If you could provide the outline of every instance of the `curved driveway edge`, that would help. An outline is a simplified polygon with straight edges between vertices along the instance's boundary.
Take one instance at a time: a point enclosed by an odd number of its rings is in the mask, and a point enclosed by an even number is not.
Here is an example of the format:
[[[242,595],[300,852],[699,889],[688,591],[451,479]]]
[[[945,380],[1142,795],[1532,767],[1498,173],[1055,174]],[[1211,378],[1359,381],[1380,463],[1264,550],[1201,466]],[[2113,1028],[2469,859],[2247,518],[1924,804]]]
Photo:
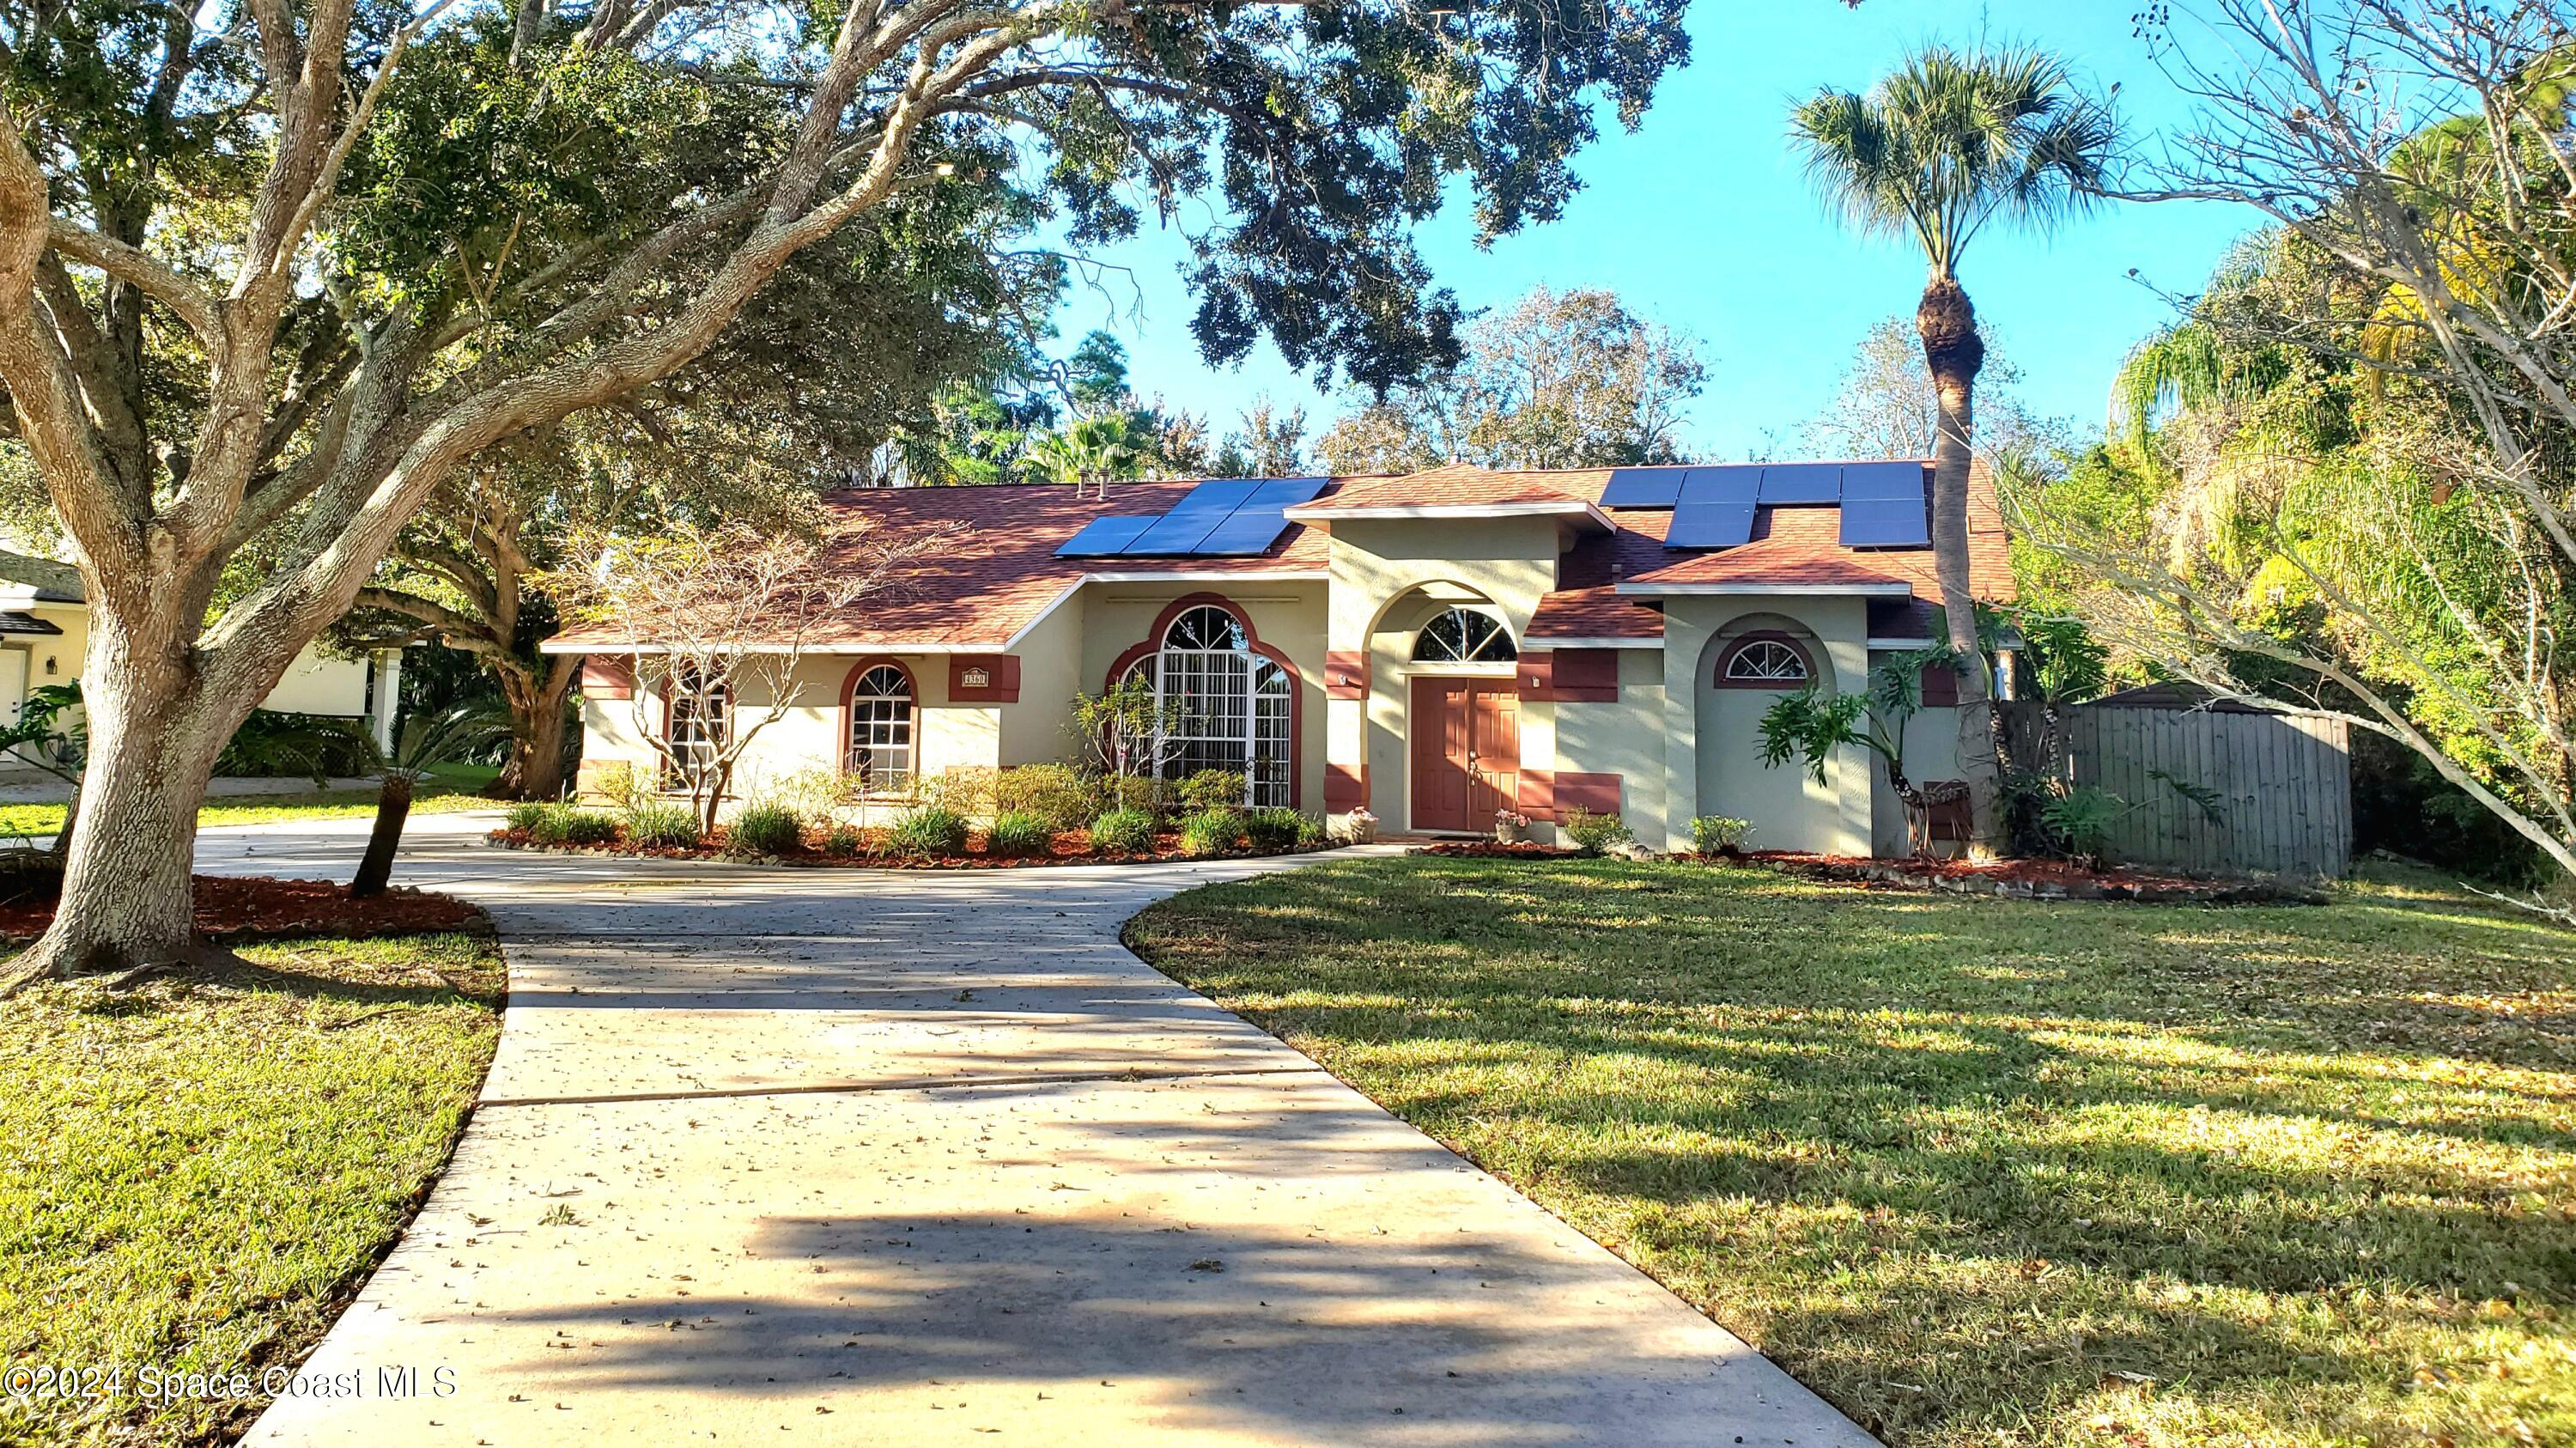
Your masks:
[[[660,865],[486,850],[470,841],[488,820],[419,819],[399,879],[476,899],[495,915],[512,971],[504,1033],[480,1106],[426,1207],[304,1369],[313,1393],[279,1399],[245,1443],[1226,1443],[1867,1445],[1870,1437],[1741,1342],[1565,1224],[1347,1088],[1298,1053],[1144,965],[1117,940],[1124,919],[1176,890],[1312,859],[944,874]],[[200,868],[226,873],[345,874],[364,839],[362,820],[206,833]]]

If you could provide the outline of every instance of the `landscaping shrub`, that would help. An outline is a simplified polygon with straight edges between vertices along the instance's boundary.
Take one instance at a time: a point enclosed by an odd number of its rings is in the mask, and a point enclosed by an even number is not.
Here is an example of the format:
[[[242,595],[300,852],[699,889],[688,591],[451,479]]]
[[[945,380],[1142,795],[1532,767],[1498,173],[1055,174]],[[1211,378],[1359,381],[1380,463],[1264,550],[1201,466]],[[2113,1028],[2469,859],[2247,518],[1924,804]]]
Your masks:
[[[1324,845],[1329,837],[1325,820],[1319,816],[1300,813],[1298,817],[1299,822],[1296,843],[1301,848],[1318,848]]]
[[[1103,813],[1090,825],[1093,848],[1098,852],[1134,854],[1150,852],[1154,846],[1155,820],[1151,813],[1142,809],[1120,808]]]
[[[1065,764],[1033,764],[1002,770],[993,783],[992,800],[998,823],[1000,816],[1017,813],[1032,815],[1042,820],[1051,831],[1078,828],[1094,817],[1102,807],[1098,782]]]
[[[1253,849],[1276,850],[1292,848],[1301,843],[1310,823],[1320,832],[1320,826],[1297,811],[1282,805],[1252,810],[1241,817],[1243,834]]]
[[[601,796],[620,813],[630,815],[639,809],[656,801],[658,795],[652,771],[639,768],[631,762],[619,761],[599,766],[590,790]]]
[[[1577,807],[1568,811],[1560,822],[1560,830],[1584,856],[1599,856],[1613,846],[1633,840],[1633,833],[1618,815],[1596,814]]]
[[[744,805],[728,824],[726,839],[727,853],[747,857],[781,856],[795,852],[801,846],[803,823],[795,811],[783,805],[765,802]]]
[[[1051,846],[1053,830],[1049,821],[1036,812],[1025,810],[1010,810],[997,815],[987,835],[987,851],[994,855],[1025,856],[1047,854]]]
[[[581,808],[567,803],[554,803],[541,806],[528,828],[532,842],[542,845],[590,845],[606,843],[616,839],[617,824],[613,817],[603,812]]]
[[[936,810],[969,818],[992,811],[998,770],[984,766],[960,766],[946,769],[937,774],[916,777],[909,791],[911,802],[916,809]]]
[[[1164,792],[1161,781],[1146,775],[1109,775],[1098,781],[1105,811],[1142,812],[1157,821],[1164,815]]]
[[[884,844],[890,853],[909,858],[961,855],[966,850],[969,832],[967,819],[961,812],[943,805],[925,804],[906,811],[887,831]]]
[[[629,844],[641,848],[666,849],[695,849],[701,842],[701,828],[695,812],[685,804],[663,801],[644,801],[629,809],[624,820],[625,837]]]
[[[846,825],[836,825],[827,834],[820,848],[826,856],[838,859],[854,858],[862,852],[864,845],[863,837],[856,828]]]
[[[548,801],[521,801],[510,805],[506,813],[506,825],[509,830],[533,833],[548,810],[554,806]]]
[[[1701,856],[1715,855],[1723,851],[1740,848],[1743,842],[1754,831],[1749,821],[1733,817],[1709,815],[1694,818],[1691,824],[1694,851]]]
[[[1176,791],[1177,803],[1184,813],[1197,814],[1215,810],[1235,810],[1241,808],[1248,789],[1246,774],[1240,770],[1204,769],[1191,774],[1179,782]]]
[[[1228,808],[1201,810],[1184,818],[1180,827],[1180,847],[1186,854],[1200,855],[1223,853],[1240,846],[1245,834],[1245,817],[1240,811]]]

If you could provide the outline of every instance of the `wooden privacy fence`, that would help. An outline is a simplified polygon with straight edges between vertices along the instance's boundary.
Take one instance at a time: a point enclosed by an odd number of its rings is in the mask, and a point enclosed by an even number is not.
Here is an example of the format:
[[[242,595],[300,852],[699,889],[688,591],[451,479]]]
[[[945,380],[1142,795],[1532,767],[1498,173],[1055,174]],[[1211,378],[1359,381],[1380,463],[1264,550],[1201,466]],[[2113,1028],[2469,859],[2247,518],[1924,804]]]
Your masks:
[[[2272,714],[2235,704],[2197,705],[2167,689],[2141,689],[2059,711],[2059,752],[2052,772],[2073,784],[2097,786],[2133,806],[2111,830],[2109,855],[2118,862],[2191,871],[2336,876],[2348,868],[2352,833],[2349,739],[2344,721]],[[2039,723],[2034,705],[2006,705],[2006,742],[2029,738]],[[2166,779],[2207,792],[2215,814]]]

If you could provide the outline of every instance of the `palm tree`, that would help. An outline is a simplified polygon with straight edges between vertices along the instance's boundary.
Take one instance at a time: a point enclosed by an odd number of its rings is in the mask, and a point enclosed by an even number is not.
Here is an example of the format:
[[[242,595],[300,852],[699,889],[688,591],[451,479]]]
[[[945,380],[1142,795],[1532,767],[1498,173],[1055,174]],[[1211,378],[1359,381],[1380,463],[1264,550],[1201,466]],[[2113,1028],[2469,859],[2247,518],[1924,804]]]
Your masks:
[[[1964,659],[1981,661],[1970,582],[1967,513],[1974,387],[1984,353],[1971,304],[1956,275],[1962,252],[1988,222],[1998,219],[2040,231],[2089,208],[2099,197],[2117,133],[2109,110],[2076,92],[2063,62],[2041,51],[2014,48],[1962,52],[1934,44],[1914,53],[1865,96],[1827,88],[1795,107],[1791,137],[1827,203],[1861,233],[1913,238],[1922,246],[1930,271],[1915,318],[1938,403],[1931,537],[1951,648]],[[1969,787],[1974,847],[1990,853],[2000,844],[1999,777],[1986,668],[1963,668],[1959,714],[1961,771]]]
[[[1126,414],[1110,414],[1099,417],[1080,419],[1055,432],[1044,434],[1032,440],[1021,462],[1025,469],[1050,481],[1097,485],[1104,491],[1109,480],[1134,478],[1142,472],[1145,456],[1137,445],[1133,427]]]

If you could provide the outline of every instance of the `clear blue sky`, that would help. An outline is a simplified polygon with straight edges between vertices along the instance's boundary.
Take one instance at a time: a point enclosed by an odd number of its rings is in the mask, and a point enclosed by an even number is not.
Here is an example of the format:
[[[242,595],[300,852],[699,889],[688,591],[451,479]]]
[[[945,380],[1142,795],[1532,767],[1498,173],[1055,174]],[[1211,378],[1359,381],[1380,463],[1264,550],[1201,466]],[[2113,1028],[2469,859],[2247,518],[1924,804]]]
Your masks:
[[[1972,42],[1979,34],[2049,47],[2068,57],[2090,88],[2121,82],[2120,107],[2134,129],[2150,132],[2181,119],[2181,106],[2130,30],[2131,5],[2099,0],[1999,0],[1983,8],[1947,0],[1867,0],[1855,11],[1836,0],[1693,0],[1694,62],[1666,80],[1637,134],[1612,132],[1577,161],[1586,184],[1560,220],[1477,250],[1464,208],[1454,205],[1420,236],[1437,276],[1471,309],[1504,306],[1534,286],[1612,288],[1636,313],[1694,331],[1711,362],[1710,385],[1691,410],[1688,440],[1697,457],[1747,457],[1773,436],[1789,456],[1797,426],[1823,406],[1862,332],[1880,317],[1913,311],[1924,267],[1912,244],[1856,239],[1826,217],[1784,141],[1790,103],[1822,84],[1865,90],[1910,44],[1929,37]],[[2097,425],[2113,370],[2130,343],[2169,315],[2156,291],[2196,291],[2231,240],[2255,222],[2249,211],[2173,204],[2116,206],[2043,239],[1997,229],[1978,238],[1961,271],[1987,333],[2026,373],[2021,393],[2036,411]],[[1187,327],[1193,304],[1175,269],[1184,252],[1176,237],[1153,230],[1102,258],[1128,270],[1076,288],[1058,319],[1065,346],[1095,326],[1128,344],[1137,390],[1205,414],[1220,434],[1256,393],[1307,406],[1317,425],[1342,411],[1264,346],[1240,368],[1215,371],[1201,361]]]

